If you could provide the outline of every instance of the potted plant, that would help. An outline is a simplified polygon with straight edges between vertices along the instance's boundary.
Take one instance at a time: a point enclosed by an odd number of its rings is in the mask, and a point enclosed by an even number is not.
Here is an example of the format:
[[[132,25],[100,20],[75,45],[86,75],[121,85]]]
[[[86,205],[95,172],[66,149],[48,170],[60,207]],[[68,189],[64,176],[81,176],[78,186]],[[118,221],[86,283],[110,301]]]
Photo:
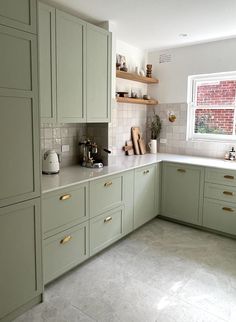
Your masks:
[[[150,127],[151,133],[151,140],[149,144],[148,144],[151,153],[157,153],[157,140],[159,137],[161,131],[162,125],[160,117],[154,111],[154,114],[151,123]]]

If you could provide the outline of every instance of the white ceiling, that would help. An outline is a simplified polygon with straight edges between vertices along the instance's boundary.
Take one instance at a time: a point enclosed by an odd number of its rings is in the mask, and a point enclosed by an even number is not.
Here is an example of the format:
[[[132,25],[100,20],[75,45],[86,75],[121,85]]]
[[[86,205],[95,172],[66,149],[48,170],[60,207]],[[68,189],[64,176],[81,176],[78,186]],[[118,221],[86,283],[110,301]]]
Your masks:
[[[86,18],[93,22],[110,21],[116,25],[117,33],[117,38],[141,49],[157,49],[175,47],[190,44],[231,37],[236,36],[236,0],[138,0],[54,0],[54,2],[78,12],[82,18]],[[185,38],[178,36],[183,33],[189,35]]]

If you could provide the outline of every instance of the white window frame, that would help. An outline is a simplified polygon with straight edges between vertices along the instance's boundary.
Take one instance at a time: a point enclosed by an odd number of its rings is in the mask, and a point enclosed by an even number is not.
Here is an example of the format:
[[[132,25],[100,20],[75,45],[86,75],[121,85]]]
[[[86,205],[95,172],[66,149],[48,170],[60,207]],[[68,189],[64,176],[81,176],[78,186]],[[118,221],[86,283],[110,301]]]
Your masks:
[[[219,73],[206,74],[196,75],[192,75],[188,77],[188,88],[187,101],[188,105],[187,120],[187,141],[214,141],[227,142],[231,142],[236,139],[236,133],[233,135],[214,134],[194,133],[195,125],[195,114],[196,86],[199,81],[208,83],[207,82],[227,80],[236,80],[236,71],[229,72]],[[234,130],[235,132],[236,116],[236,100],[234,106],[224,106],[223,109],[230,109],[234,108]],[[222,106],[213,106],[208,109],[222,109]]]

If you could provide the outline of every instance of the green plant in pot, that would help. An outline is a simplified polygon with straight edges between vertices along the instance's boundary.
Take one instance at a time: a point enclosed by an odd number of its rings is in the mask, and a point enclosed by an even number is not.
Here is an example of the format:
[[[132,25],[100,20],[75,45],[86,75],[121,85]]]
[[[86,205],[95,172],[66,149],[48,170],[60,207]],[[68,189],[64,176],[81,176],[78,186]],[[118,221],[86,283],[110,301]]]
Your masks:
[[[148,144],[149,148],[150,148],[150,152],[154,154],[157,153],[157,140],[159,137],[161,131],[162,125],[160,117],[154,111],[154,114],[150,125],[151,135],[151,140]]]

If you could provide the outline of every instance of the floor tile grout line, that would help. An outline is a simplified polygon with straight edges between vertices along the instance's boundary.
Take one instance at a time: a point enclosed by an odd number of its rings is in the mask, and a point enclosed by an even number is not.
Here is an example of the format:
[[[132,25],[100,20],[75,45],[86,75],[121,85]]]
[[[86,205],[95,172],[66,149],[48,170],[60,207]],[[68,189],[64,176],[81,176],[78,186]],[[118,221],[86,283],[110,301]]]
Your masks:
[[[75,305],[71,304],[72,308],[73,307],[85,315],[91,319],[95,322],[97,322],[97,321],[94,317],[90,316],[88,313],[86,313],[78,307]]]

